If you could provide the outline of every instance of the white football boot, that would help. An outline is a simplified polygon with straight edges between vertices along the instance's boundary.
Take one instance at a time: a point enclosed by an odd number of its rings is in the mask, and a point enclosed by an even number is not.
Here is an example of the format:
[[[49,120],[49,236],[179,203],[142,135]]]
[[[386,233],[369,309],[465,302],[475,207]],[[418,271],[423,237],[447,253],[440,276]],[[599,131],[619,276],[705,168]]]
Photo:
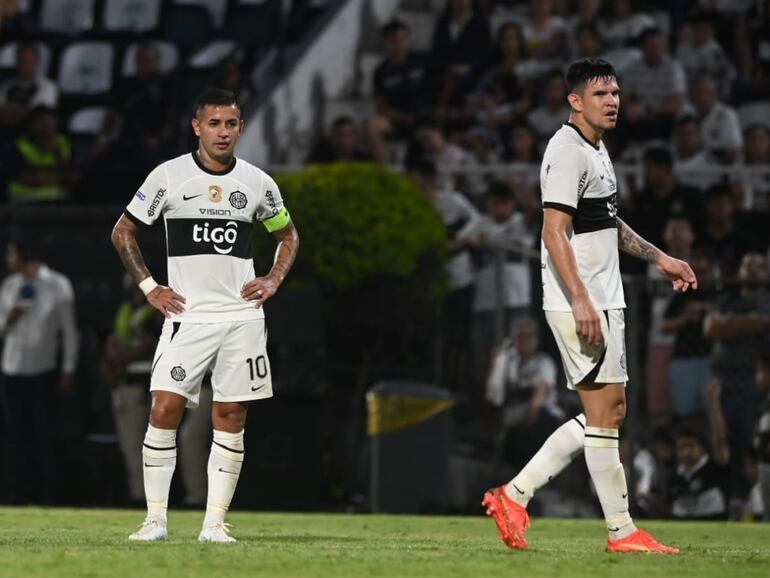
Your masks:
[[[152,517],[148,516],[142,524],[140,525],[138,530],[129,536],[129,540],[136,541],[152,541],[167,540],[168,536],[166,524],[166,520],[158,517]]]
[[[198,538],[199,542],[203,543],[207,542],[218,543],[235,543],[236,539],[229,535],[230,524],[219,522],[203,527]]]

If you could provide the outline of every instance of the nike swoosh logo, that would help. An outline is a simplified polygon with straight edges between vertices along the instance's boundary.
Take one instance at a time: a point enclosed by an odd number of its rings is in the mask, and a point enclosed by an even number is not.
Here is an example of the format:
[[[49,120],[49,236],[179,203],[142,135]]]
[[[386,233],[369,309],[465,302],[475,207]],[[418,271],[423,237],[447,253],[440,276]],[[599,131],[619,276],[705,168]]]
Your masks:
[[[202,194],[196,194],[198,195],[193,195],[188,197],[187,195],[183,195],[183,197],[182,197],[184,201],[192,200],[193,199],[202,196]]]
[[[257,387],[251,386],[251,391],[254,392],[255,392],[265,387],[266,385],[267,384],[263,384]]]
[[[525,492],[521,490],[514,484],[513,483],[513,487],[517,490],[516,491],[523,495],[525,494]]]
[[[605,177],[605,176],[603,173],[601,176],[600,174],[600,178],[602,181]]]
[[[617,528],[609,528],[607,529],[611,532],[615,532],[619,531],[619,527]]]
[[[154,467],[162,467],[162,465],[156,465],[144,463],[144,466],[149,468]]]
[[[626,499],[628,495],[629,494],[625,493],[623,495],[622,493],[622,498],[625,499]]]
[[[229,474],[234,475],[239,475],[238,473],[226,470],[220,467],[218,470],[220,472]]]

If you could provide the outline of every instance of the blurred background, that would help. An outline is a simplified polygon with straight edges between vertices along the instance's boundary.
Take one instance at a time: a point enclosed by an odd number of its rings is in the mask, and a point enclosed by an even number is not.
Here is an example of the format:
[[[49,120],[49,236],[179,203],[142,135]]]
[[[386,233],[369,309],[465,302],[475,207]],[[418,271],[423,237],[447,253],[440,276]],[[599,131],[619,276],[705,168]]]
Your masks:
[[[549,138],[569,117],[563,74],[576,57],[606,57],[618,70],[622,101],[619,128],[604,137],[616,166],[620,216],[649,241],[692,264],[700,279],[699,291],[676,296],[651,267],[624,257],[629,407],[622,450],[637,517],[767,519],[770,476],[770,299],[768,261],[770,194],[770,2],[755,0],[649,1],[607,0],[0,0],[0,240],[9,254],[0,267],[0,337],[4,338],[0,404],[0,503],[131,506],[143,504],[140,449],[149,409],[148,374],[161,320],[128,281],[109,241],[110,229],[150,169],[165,160],[194,149],[191,102],[208,85],[235,91],[247,124],[236,154],[274,174],[303,239],[300,257],[288,283],[266,307],[276,398],[251,405],[246,433],[247,456],[234,508],[479,514],[482,492],[515,474],[557,426],[580,411],[577,397],[566,390],[557,352],[541,313],[539,160]],[[172,506],[203,505],[211,421],[204,403],[183,422]],[[531,504],[536,515],[596,516],[600,515],[581,456]],[[26,344],[12,332],[26,315],[38,325],[38,362],[22,371],[14,361]],[[165,277],[164,232],[156,226],[139,239],[148,265],[159,282]],[[44,302],[36,284],[53,269],[66,277],[53,307]],[[259,271],[269,267],[274,240],[261,231],[254,251]],[[35,385],[19,387],[19,372],[36,376]],[[13,273],[45,270],[32,280]]]

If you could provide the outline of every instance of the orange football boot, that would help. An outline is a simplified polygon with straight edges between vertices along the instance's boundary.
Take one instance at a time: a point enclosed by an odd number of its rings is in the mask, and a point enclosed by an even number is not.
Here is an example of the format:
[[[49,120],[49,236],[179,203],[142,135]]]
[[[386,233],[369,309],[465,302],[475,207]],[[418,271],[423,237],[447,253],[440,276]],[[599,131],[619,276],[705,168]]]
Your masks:
[[[509,498],[505,492],[504,485],[487,491],[484,495],[482,506],[486,506],[486,514],[492,517],[499,531],[502,540],[508,548],[525,550],[529,547],[524,532],[530,525],[529,516],[526,509]]]
[[[641,552],[667,554],[677,554],[680,552],[679,548],[671,547],[658,543],[649,533],[640,529],[638,529],[626,537],[618,540],[614,540],[608,537],[606,550],[609,552],[618,552],[622,553],[637,552]]]

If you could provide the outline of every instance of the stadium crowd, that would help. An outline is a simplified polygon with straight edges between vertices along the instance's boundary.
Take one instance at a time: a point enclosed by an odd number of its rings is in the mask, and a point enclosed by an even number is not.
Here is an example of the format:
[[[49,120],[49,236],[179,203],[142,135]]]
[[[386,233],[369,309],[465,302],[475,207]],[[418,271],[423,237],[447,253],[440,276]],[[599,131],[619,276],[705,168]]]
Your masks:
[[[538,165],[547,140],[569,116],[563,72],[570,59],[601,56],[616,65],[621,91],[620,123],[604,140],[619,170],[619,212],[643,237],[691,263],[701,279],[699,291],[673,297],[654,271],[623,261],[624,272],[645,280],[641,299],[628,305],[642,308],[641,355],[644,362],[644,408],[635,408],[645,425],[627,445],[638,515],[690,518],[768,518],[770,473],[770,277],[768,265],[770,194],[770,1],[538,0],[447,0],[434,17],[431,50],[412,51],[410,23],[396,18],[380,28],[383,55],[371,78],[374,113],[363,120],[347,114],[336,118],[308,155],[307,162],[371,161],[402,166],[433,203],[446,224],[449,258],[441,353],[444,385],[468,403],[475,424],[488,424],[479,435],[493,440],[492,459],[507,467],[519,468],[576,404],[566,396],[540,311],[540,205]],[[72,131],[73,99],[61,99],[56,82],[46,76],[44,49],[20,35],[14,52],[15,66],[0,84],[0,201],[16,207],[33,203],[124,204],[143,175],[159,162],[192,148],[187,123],[189,100],[173,70],[163,68],[160,47],[151,41],[140,42],[133,53],[132,74],[121,78],[100,104],[107,109],[95,131],[85,134]],[[240,59],[228,56],[202,79],[247,99],[252,91]],[[114,339],[105,353],[104,375],[117,351]],[[506,442],[513,437],[531,439],[531,449]],[[405,2],[428,9],[437,2]]]

